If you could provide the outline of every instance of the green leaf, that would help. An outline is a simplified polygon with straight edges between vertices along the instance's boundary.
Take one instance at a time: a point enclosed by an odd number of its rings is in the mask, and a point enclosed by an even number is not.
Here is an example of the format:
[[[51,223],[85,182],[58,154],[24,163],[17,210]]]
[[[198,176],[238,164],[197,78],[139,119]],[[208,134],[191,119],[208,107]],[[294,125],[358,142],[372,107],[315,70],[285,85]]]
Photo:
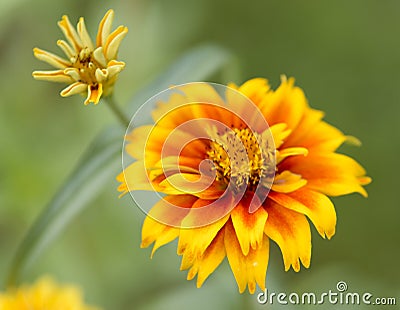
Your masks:
[[[17,282],[21,272],[28,266],[49,246],[68,224],[100,192],[107,181],[114,178],[121,169],[121,154],[124,132],[121,128],[113,127],[101,132],[90,145],[69,177],[31,227],[19,247],[13,260],[7,282],[10,286]],[[174,84],[196,81],[200,81],[214,74],[228,64],[231,58],[230,54],[225,50],[219,47],[211,45],[204,45],[191,50],[181,57],[152,83],[137,93],[128,107],[132,113],[149,98],[158,92]]]

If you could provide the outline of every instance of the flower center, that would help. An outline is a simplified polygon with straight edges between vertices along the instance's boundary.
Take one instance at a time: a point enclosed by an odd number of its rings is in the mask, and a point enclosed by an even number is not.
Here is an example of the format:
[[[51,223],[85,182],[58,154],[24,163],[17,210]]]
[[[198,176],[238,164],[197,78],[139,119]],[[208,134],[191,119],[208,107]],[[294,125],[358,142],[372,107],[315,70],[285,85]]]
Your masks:
[[[84,47],[76,56],[71,59],[74,67],[79,70],[80,80],[90,85],[94,85],[97,84],[97,81],[95,73],[97,68],[100,68],[100,66],[93,57],[93,53],[88,47]]]
[[[275,171],[274,158],[274,146],[261,134],[254,132],[247,128],[241,129],[236,128],[230,129],[226,128],[223,133],[218,132],[214,127],[210,132],[211,141],[207,152],[208,158],[213,161],[216,174],[216,180],[224,182],[227,184],[232,181],[236,188],[243,188],[243,186],[248,186],[249,190],[255,190],[259,182],[264,186],[269,187],[271,175],[273,177]]]

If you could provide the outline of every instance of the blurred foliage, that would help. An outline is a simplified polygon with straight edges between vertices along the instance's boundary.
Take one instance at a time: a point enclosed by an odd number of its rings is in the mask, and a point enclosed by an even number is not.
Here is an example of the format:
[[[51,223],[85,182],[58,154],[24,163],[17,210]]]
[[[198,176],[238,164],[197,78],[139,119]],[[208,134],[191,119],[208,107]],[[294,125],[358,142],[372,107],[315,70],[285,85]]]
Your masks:
[[[122,24],[128,26],[130,32],[120,48],[120,58],[128,64],[116,87],[116,100],[126,104],[136,91],[145,86],[186,50],[203,42],[214,42],[232,51],[236,56],[241,71],[210,77],[210,81],[226,83],[231,80],[238,83],[255,76],[267,77],[275,87],[281,74],[296,77],[297,82],[305,91],[312,106],[326,112],[326,120],[363,141],[362,148],[343,146],[342,151],[358,159],[366,168],[374,182],[366,188],[371,196],[367,199],[354,195],[334,199],[338,216],[337,232],[332,241],[322,240],[314,231],[312,264],[309,270],[285,273],[278,248],[273,245],[267,278],[269,288],[286,292],[299,291],[325,291],[334,288],[338,280],[345,280],[352,291],[370,291],[377,296],[398,296],[400,271],[397,267],[400,254],[399,207],[397,200],[397,165],[400,148],[400,132],[397,118],[400,113],[398,89],[400,60],[400,2],[395,0],[279,1],[190,1],[176,0],[96,1],[2,0],[0,4],[0,93],[0,281],[4,280],[12,255],[28,228],[69,174],[88,143],[104,128],[115,121],[105,105],[83,107],[80,97],[62,98],[58,95],[62,85],[35,81],[31,77],[31,71],[45,67],[31,55],[34,46],[57,52],[56,41],[62,36],[56,24],[63,14],[68,14],[74,22],[83,15],[92,34],[105,11],[112,6],[116,12],[115,25]],[[185,281],[186,273],[179,271],[180,260],[173,245],[166,246],[149,260],[150,249],[140,250],[140,229],[144,216],[132,203],[129,197],[118,199],[115,180],[111,178],[105,188],[91,204],[24,275],[23,280],[30,281],[44,273],[50,273],[63,282],[70,281],[82,285],[89,302],[114,310],[124,309],[225,308],[240,308],[241,298],[226,263],[197,291],[194,282]],[[254,295],[250,302],[258,309]]]

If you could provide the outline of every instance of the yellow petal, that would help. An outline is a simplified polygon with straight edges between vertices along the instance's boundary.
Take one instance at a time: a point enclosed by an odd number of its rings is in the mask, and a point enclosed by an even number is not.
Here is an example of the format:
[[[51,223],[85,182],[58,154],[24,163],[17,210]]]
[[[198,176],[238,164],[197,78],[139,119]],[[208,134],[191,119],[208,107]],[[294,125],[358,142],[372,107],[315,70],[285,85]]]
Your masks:
[[[324,112],[317,110],[309,108],[311,107],[306,107],[302,118],[295,131],[293,131],[289,137],[285,141],[284,147],[303,146],[302,141],[307,139],[309,133],[321,120],[324,116]]]
[[[195,140],[189,143],[182,150],[182,146],[187,141],[193,140],[193,136],[188,133],[181,130],[175,130],[172,132],[168,129],[158,126],[147,125],[136,128],[126,136],[126,140],[130,142],[127,147],[129,154],[135,158],[143,158],[146,154],[146,164],[150,167],[152,166],[161,159],[161,154],[165,157],[178,155],[186,157],[204,159],[205,148],[207,146],[205,142],[200,140]]]
[[[155,204],[151,209],[149,213],[144,222],[142,230],[142,240],[141,247],[147,247],[155,241],[159,237],[166,226],[170,226],[172,227],[180,225],[181,222],[185,215],[189,212],[191,207],[197,198],[187,195],[175,195],[171,196],[166,196]],[[181,208],[183,212],[174,214],[169,218],[174,226],[168,225],[160,222],[156,219],[165,217],[165,213],[167,212],[167,204],[172,204]]]
[[[262,245],[255,250],[250,249],[249,254],[245,256],[237,239],[235,231],[231,222],[228,222],[225,227],[225,234],[224,238],[226,253],[229,263],[239,288],[240,293],[244,292],[247,285],[251,294],[255,292],[256,286],[256,282],[263,291],[265,288],[265,281],[269,258],[269,239],[264,235]]]
[[[323,194],[306,188],[303,188],[288,194],[283,194],[270,191],[268,198],[287,208],[306,215],[313,223],[320,235],[324,238],[327,236],[329,240],[335,233],[336,219],[336,213],[333,204],[329,198]]]
[[[180,228],[180,229],[184,226],[182,222],[187,216],[191,210],[194,204],[198,201],[197,197],[190,195],[170,195],[162,198],[153,206],[148,214],[148,216],[159,222],[172,227]]]
[[[70,64],[67,60],[66,60],[56,55],[38,48],[34,48],[33,51],[36,58],[49,64],[54,67],[59,69],[63,69],[71,65]]]
[[[299,87],[295,87],[293,78],[287,79],[283,77],[280,85],[276,91],[268,93],[260,104],[260,109],[267,120],[268,124],[272,125],[280,123],[286,123],[289,129],[294,130],[300,122],[306,109],[308,106],[307,101],[303,92]]]
[[[310,264],[311,254],[311,237],[310,228],[307,220],[304,215],[283,207],[270,200],[267,200],[266,209],[268,213],[268,218],[265,227],[265,234],[277,243],[281,250],[286,272],[292,266],[295,271],[300,271],[300,264],[299,259],[306,268],[308,268]]]
[[[32,74],[33,77],[38,80],[45,80],[53,82],[70,83],[74,81],[70,76],[65,74],[63,70],[56,70],[52,71],[34,71]]]
[[[177,93],[173,93],[170,97],[168,101],[169,102],[161,102],[157,104],[157,106],[151,113],[153,119],[157,124],[159,120],[160,120],[166,115],[177,108],[183,105],[187,104],[187,101],[183,94]],[[177,126],[173,125],[172,127],[173,129]]]
[[[119,46],[122,40],[126,35],[128,32],[128,28],[123,26],[120,26],[110,34],[107,39],[105,44],[104,45],[104,50],[105,56],[107,60],[111,60],[116,58],[118,52]]]
[[[157,221],[147,216],[143,224],[142,233],[142,240],[141,247],[144,248],[148,247],[150,244],[154,242],[154,245],[151,254],[151,258],[155,254],[156,250],[162,246],[172,241],[178,237],[179,233],[179,229],[174,227],[168,226]]]
[[[208,277],[218,267],[225,257],[226,253],[224,243],[224,236],[225,232],[223,227],[215,237],[211,243],[207,248],[203,255],[196,259],[193,265],[189,271],[187,276],[188,280],[192,279],[197,275],[197,287],[200,288],[204,282]]]
[[[311,151],[307,157],[296,156],[288,158],[280,164],[280,169],[286,169],[300,175],[307,180],[307,187],[314,190],[321,192],[329,196],[338,196],[357,192],[366,197],[367,193],[361,185],[363,184],[359,178],[365,176],[365,172],[364,168],[351,158],[345,155],[336,153],[313,153]]]
[[[178,255],[183,255],[182,259],[181,270],[187,269],[192,266],[196,259],[203,255],[207,248],[211,243],[217,234],[225,224],[229,218],[229,213],[222,218],[211,224],[201,227],[195,228],[181,229],[179,237],[177,252]],[[204,204],[204,201],[198,200],[194,205],[192,209],[198,207]],[[190,218],[190,213],[194,211],[191,210],[188,215]]]
[[[136,128],[126,135],[125,138],[126,142],[128,142],[125,149],[129,155],[136,159],[143,159],[145,152],[149,152],[151,148],[146,146],[147,144],[148,138],[153,129],[154,126],[150,125],[141,126]],[[154,153],[159,155],[159,148],[156,148]],[[158,155],[156,162],[160,159]]]
[[[181,224],[181,228],[188,228],[205,227],[212,224],[216,223],[224,218],[230,213],[237,203],[234,198],[231,192],[227,192],[226,194],[216,199],[201,198],[194,204],[190,211],[185,217]]]
[[[103,47],[101,46],[97,48],[93,51],[93,57],[102,67],[106,67],[107,65],[107,61],[105,57]]]
[[[278,123],[280,124],[276,124],[270,127],[270,131],[274,140],[275,148],[278,149],[284,142],[286,138],[290,135],[292,131],[289,129],[287,129],[287,125],[284,123]]]
[[[219,183],[214,181],[214,179],[204,175],[187,173],[178,173],[169,176],[159,184],[163,192],[169,194],[190,194],[195,195],[199,197],[205,197],[209,199],[218,198],[224,193],[224,189],[220,187]]]
[[[75,56],[75,51],[73,49],[66,41],[62,40],[58,40],[57,43],[57,44],[62,50],[68,58],[69,59],[70,59]]]
[[[169,156],[163,158],[152,167],[150,171],[150,174],[158,168],[162,170],[165,174],[171,175],[173,173],[178,173],[180,172],[185,173],[189,173],[200,174],[199,167],[203,160],[199,158],[194,158],[182,156]]]
[[[110,78],[114,77],[116,75],[122,71],[125,67],[125,63],[121,61],[111,60],[107,65],[107,70]]]
[[[136,190],[150,190],[150,191],[154,190],[153,186],[152,186],[147,174],[145,166],[143,161],[137,161],[127,166],[124,170],[116,179],[124,185],[119,191],[125,190],[126,192]]]
[[[185,132],[195,137],[208,137],[208,129],[216,122],[222,123],[231,128],[231,122],[233,113],[228,111],[224,108],[214,103],[214,101],[221,101],[215,91],[210,90],[211,86],[207,87],[199,87],[196,83],[189,88],[181,89],[187,85],[181,86],[175,91],[189,92],[184,94],[175,93],[171,96],[168,103],[159,103],[157,108],[152,113],[153,118],[159,127],[168,128],[172,130],[181,125],[180,130],[184,127]],[[198,96],[197,102],[195,97]]]
[[[95,104],[98,104],[103,92],[103,87],[102,83],[99,83],[95,85],[88,85],[88,94],[87,98],[84,103],[86,105],[87,105],[91,102]]]
[[[365,176],[361,177],[358,177],[359,184],[362,185],[367,185],[371,183],[372,181],[373,180],[369,177]]]
[[[114,16],[114,11],[111,9],[106,12],[106,13],[99,25],[98,32],[96,40],[96,43],[97,47],[103,46],[106,42],[107,38],[109,35],[111,31],[112,24]]]
[[[249,213],[248,201],[242,201],[232,210],[231,215],[232,221],[236,234],[238,240],[244,255],[249,255],[250,247],[255,250],[262,246],[263,234],[264,228],[268,215],[263,207],[258,208],[254,213]]]
[[[66,68],[64,71],[65,74],[69,76],[74,80],[77,81],[77,82],[81,80],[81,77],[79,69],[75,68]]]
[[[308,149],[307,149],[303,147],[291,147],[289,148],[285,148],[279,151],[277,151],[277,155],[276,164],[278,164],[282,161],[287,157],[292,156],[296,156],[300,155],[307,156],[308,154]]]
[[[345,142],[349,144],[354,146],[358,146],[358,147],[362,145],[362,142],[356,137],[350,135],[346,135],[345,138],[346,138]]]
[[[75,82],[67,87],[63,90],[60,93],[62,97],[67,97],[76,94],[83,93],[87,91],[88,85],[84,83],[80,82]]]
[[[84,49],[86,47],[90,49],[90,51],[93,51],[94,49],[93,43],[87,30],[83,17],[81,17],[78,22],[77,27],[78,33],[82,43]]]
[[[287,170],[286,170],[281,173],[275,175],[274,181],[272,186],[272,190],[277,192],[286,193],[292,192],[299,189],[307,184],[307,180],[304,179],[300,174],[296,174],[291,172]]]
[[[220,106],[224,106],[224,102],[221,97],[218,93],[213,86],[205,83],[188,83],[190,84],[185,84],[178,87],[177,89],[184,94],[187,103],[195,102],[215,105]]]
[[[247,81],[238,88],[238,90],[251,100],[253,102],[257,105],[261,102],[265,95],[270,89],[270,87],[267,79],[261,78],[254,78]]]
[[[176,239],[179,235],[180,228],[174,228],[176,227],[165,226],[165,228],[158,236],[156,240],[152,249],[151,256],[150,255],[151,259],[154,255],[157,249],[158,249],[162,246],[171,242]]]
[[[175,227],[180,225],[181,221],[190,209],[190,208],[197,198],[191,196],[183,195],[181,196],[167,196],[154,205],[150,211],[143,224],[142,233],[142,241],[141,246],[142,248],[147,247],[154,242],[154,244],[151,256],[153,256],[156,250],[163,245],[170,242],[176,238],[179,234],[180,229]],[[179,206],[180,210],[172,214],[167,212],[169,211],[168,204]],[[175,226],[168,225],[160,222],[154,219],[164,219]]]
[[[300,141],[300,145],[305,147],[312,151],[316,150],[319,151],[335,151],[342,143],[346,141],[347,137],[337,128],[325,122],[321,121],[313,126],[308,132]]]
[[[69,42],[75,49],[76,53],[77,52],[82,48],[82,43],[76,31],[70,22],[68,16],[64,15],[62,18],[62,20],[58,22],[58,24],[60,28]]]
[[[108,71],[105,69],[103,69],[97,68],[95,72],[96,81],[100,83],[102,83],[107,80],[108,76]]]

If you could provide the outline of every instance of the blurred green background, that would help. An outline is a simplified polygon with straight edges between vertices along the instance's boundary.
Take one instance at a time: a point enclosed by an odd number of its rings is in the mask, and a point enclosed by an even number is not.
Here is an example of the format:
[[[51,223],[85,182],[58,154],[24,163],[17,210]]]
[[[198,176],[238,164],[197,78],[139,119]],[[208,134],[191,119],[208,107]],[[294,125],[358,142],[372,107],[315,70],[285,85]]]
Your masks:
[[[239,83],[251,77],[267,77],[276,88],[281,74],[295,77],[297,84],[303,88],[312,107],[325,111],[327,121],[363,141],[362,148],[345,146],[340,150],[354,157],[366,168],[374,182],[367,187],[369,199],[354,195],[334,199],[338,216],[337,233],[331,241],[323,240],[313,231],[313,250],[311,268],[300,272],[284,272],[281,255],[276,245],[272,246],[266,285],[272,290],[286,292],[320,291],[334,290],[338,281],[346,281],[351,292],[368,292],[379,297],[391,296],[400,297],[400,250],[398,186],[397,176],[400,147],[399,115],[400,49],[400,2],[396,0],[279,1],[177,0],[84,1],[70,0],[0,0],[0,11],[0,281],[4,282],[13,254],[28,228],[68,175],[88,143],[101,129],[115,121],[105,105],[83,107],[81,96],[62,98],[57,94],[63,88],[61,84],[34,81],[30,75],[33,70],[49,68],[33,57],[32,50],[35,46],[58,53],[56,42],[62,35],[56,24],[63,14],[68,14],[74,24],[81,15],[85,17],[89,30],[93,35],[97,30],[97,24],[108,8],[114,8],[116,15],[114,25],[125,24],[130,32],[121,45],[119,58],[127,64],[116,87],[116,99],[124,105],[135,92],[153,79],[186,50],[204,42],[213,42],[230,50],[235,56],[235,63],[222,74],[210,77],[209,81],[224,83],[232,81]],[[117,182],[111,178],[102,192],[68,227],[60,236],[22,275],[23,281],[32,281],[44,273],[53,274],[60,282],[75,282],[84,289],[86,300],[107,309],[243,309],[244,305],[226,260],[201,288],[196,290],[194,281],[186,281],[186,272],[179,272],[180,258],[175,254],[176,244],[162,247],[150,261],[150,249],[139,249],[141,224],[145,216],[132,203],[129,196],[118,199]],[[269,308],[256,304],[256,295],[247,299],[247,308]]]

